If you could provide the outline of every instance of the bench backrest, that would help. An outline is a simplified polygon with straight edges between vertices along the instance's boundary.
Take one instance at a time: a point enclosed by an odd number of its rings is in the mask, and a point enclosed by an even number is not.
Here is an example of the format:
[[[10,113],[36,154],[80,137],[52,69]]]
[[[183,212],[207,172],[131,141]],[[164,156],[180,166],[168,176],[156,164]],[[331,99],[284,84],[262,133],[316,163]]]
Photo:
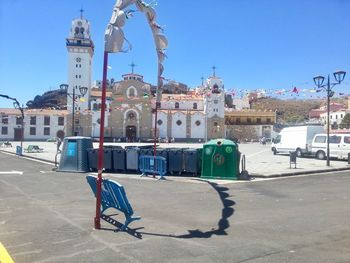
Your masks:
[[[102,183],[101,202],[104,209],[111,207],[113,207],[129,215],[133,215],[133,210],[128,200],[125,192],[124,187],[117,182],[112,180],[106,179],[102,179]],[[97,187],[97,177],[89,175],[86,177],[89,184],[96,197]]]

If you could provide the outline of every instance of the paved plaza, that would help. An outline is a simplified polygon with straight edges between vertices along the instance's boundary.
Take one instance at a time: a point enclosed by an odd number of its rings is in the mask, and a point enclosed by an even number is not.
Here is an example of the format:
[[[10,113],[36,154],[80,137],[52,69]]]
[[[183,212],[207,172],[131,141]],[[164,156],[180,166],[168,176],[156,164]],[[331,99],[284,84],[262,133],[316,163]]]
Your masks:
[[[330,167],[326,167],[326,160],[319,160],[310,157],[306,158],[297,158],[296,170],[293,164],[291,169],[290,167],[288,155],[273,155],[270,149],[270,144],[264,145],[257,143],[241,143],[239,147],[240,152],[246,156],[246,168],[251,175],[257,177],[275,177],[289,175],[293,175],[310,173],[328,171],[332,171],[350,169],[350,166],[347,161],[333,160],[332,159]],[[24,153],[24,156],[37,158],[48,161],[53,163],[55,159],[57,145],[53,142],[24,142],[24,149],[29,145],[35,144],[44,149],[44,151],[40,153]],[[168,143],[158,143],[159,147],[184,148],[199,148],[203,147],[203,144]],[[0,148],[0,150],[15,153],[17,145],[20,145],[19,142],[12,142],[12,147]],[[107,143],[104,145],[119,145],[123,147],[134,145],[146,145],[141,143]],[[98,149],[98,143],[94,143],[94,147]],[[59,162],[60,155],[58,155],[58,160]],[[149,142],[147,145],[151,145]]]
[[[1,170],[0,179],[0,241],[16,263],[74,262],[259,262],[279,263],[284,262],[350,262],[350,236],[348,220],[350,216],[350,209],[348,205],[350,180],[349,172],[326,173],[318,175],[257,180],[249,182],[227,182],[223,184],[212,182],[204,182],[194,178],[169,177],[165,182],[132,175],[111,174],[106,176],[120,182],[125,188],[136,215],[143,217],[140,221],[133,222],[130,226],[139,236],[135,237],[134,232],[115,232],[115,227],[102,221],[102,230],[93,230],[93,221],[95,210],[95,199],[85,179],[85,174],[73,173],[61,173],[52,171],[52,165],[15,156],[10,154],[0,153]],[[10,169],[23,173],[4,172]],[[120,220],[124,218],[119,214],[115,218]]]

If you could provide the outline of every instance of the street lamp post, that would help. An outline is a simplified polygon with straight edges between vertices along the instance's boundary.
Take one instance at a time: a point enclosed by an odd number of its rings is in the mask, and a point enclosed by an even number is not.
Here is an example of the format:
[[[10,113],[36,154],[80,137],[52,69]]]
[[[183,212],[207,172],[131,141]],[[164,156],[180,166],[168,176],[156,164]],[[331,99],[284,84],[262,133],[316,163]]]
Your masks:
[[[66,91],[66,93],[71,99],[72,97],[72,136],[76,135],[75,134],[75,100],[85,96],[85,95],[87,92],[88,88],[86,87],[79,87],[79,90],[80,94],[76,95],[75,93],[75,89],[73,86],[73,91],[72,93],[68,93],[68,85],[66,84],[61,84],[60,87],[60,89]]]
[[[333,73],[336,82],[332,83],[330,81],[330,76],[328,75],[326,84],[323,84],[325,77],[321,76],[317,76],[313,78],[314,80],[315,85],[319,88],[326,90],[327,94],[327,152],[326,156],[327,160],[326,162],[327,166],[330,166],[330,149],[329,145],[330,123],[330,98],[334,95],[334,91],[331,91],[333,87],[339,84],[344,80],[346,73],[345,71],[338,71]]]
[[[0,97],[3,97],[7,99],[13,100],[13,104],[15,108],[20,110],[21,114],[21,139],[20,144],[21,150],[19,155],[22,155],[23,146],[24,134],[24,110],[22,106],[20,104],[16,98],[9,97],[8,95],[4,95],[0,94]]]

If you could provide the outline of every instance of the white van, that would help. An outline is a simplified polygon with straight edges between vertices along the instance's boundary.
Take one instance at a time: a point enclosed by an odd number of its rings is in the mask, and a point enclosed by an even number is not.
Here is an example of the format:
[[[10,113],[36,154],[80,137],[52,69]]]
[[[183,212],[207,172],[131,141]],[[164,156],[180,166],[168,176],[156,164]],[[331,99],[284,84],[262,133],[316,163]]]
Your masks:
[[[329,145],[330,153],[330,157],[341,159],[348,159],[348,155],[350,152],[350,134],[330,134]],[[312,142],[312,154],[318,159],[325,159],[327,154],[327,134],[316,134]]]
[[[272,144],[271,149],[274,154],[281,153],[288,153],[292,151],[296,151],[298,157],[305,155],[311,154],[311,144],[312,140],[316,134],[324,132],[323,126],[296,126],[294,127],[289,127],[282,129],[278,136],[274,139]]]

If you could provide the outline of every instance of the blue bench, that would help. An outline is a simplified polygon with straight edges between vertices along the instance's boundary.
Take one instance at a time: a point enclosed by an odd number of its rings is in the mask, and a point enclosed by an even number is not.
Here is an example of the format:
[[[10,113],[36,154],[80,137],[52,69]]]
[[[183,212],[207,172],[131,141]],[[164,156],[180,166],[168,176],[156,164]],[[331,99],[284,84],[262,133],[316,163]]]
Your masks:
[[[126,230],[131,222],[142,219],[139,217],[133,216],[134,212],[129,202],[125,192],[124,187],[117,182],[112,180],[106,179],[102,179],[101,205],[102,206],[101,211],[101,218],[109,222],[106,218],[107,216],[103,214],[106,210],[110,208],[114,208],[124,213],[125,217],[125,221],[120,230]],[[86,178],[96,198],[97,186],[97,177],[89,175]]]

